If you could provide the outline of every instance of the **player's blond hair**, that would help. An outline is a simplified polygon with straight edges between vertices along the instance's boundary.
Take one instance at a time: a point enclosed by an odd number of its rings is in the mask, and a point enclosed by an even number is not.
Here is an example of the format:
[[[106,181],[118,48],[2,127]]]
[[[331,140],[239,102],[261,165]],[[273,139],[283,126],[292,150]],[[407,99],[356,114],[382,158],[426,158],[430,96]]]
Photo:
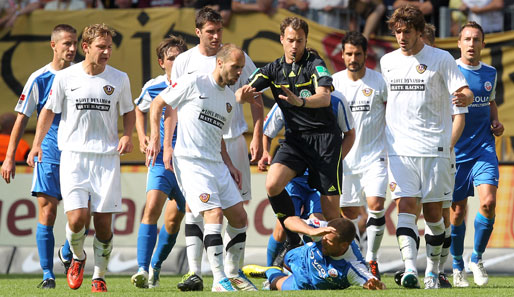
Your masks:
[[[218,60],[219,59],[225,62],[230,56],[234,51],[238,51],[242,53],[242,51],[240,48],[233,44],[229,43],[225,44],[219,49],[219,50],[216,55],[216,59]]]
[[[434,25],[429,23],[426,23],[425,26],[422,36],[424,38],[428,41],[430,46],[434,46],[435,42],[435,31],[436,29]]]
[[[105,37],[110,36],[111,38],[115,36],[116,36],[116,31],[104,23],[101,24],[93,24],[86,27],[84,29],[82,36],[82,42],[86,42],[89,46],[96,38],[101,37]]]

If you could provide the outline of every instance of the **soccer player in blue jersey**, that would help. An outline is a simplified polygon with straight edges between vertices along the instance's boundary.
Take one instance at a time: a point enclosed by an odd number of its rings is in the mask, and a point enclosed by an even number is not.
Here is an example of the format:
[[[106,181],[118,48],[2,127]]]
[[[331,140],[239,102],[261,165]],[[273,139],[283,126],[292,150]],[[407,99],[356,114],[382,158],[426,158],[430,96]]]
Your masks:
[[[153,288],[159,286],[159,274],[162,262],[168,257],[176,241],[181,222],[185,213],[185,199],[178,186],[174,172],[166,169],[171,169],[171,151],[176,139],[176,132],[171,126],[171,117],[166,122],[164,115],[166,111],[164,109],[160,125],[161,144],[166,154],[161,151],[158,155],[154,166],[149,166],[147,182],[147,200],[138,234],[137,249],[138,272],[131,277],[132,284],[139,288]],[[148,81],[144,86],[141,95],[135,100],[136,108],[136,125],[141,151],[145,153],[149,138],[146,133],[146,114],[149,110],[152,100],[163,90],[171,84],[171,70],[176,57],[187,50],[187,46],[184,40],[178,37],[170,36],[162,41],[156,49],[159,65],[166,73]],[[159,232],[159,238],[155,252],[153,253],[157,238],[157,223],[167,198],[169,198],[165,212],[165,221]]]
[[[59,179],[60,152],[57,146],[57,133],[60,115],[56,115],[48,134],[44,139],[42,146],[44,156],[41,162],[37,162],[34,172],[32,191],[32,195],[38,198],[38,223],[36,231],[36,241],[41,267],[43,271],[43,280],[37,287],[45,289],[55,289],[55,276],[53,272],[53,260],[55,239],[53,230],[59,201],[62,200]],[[50,45],[53,51],[53,61],[31,74],[25,86],[15,109],[19,113],[12,131],[5,160],[1,168],[2,176],[8,184],[15,176],[15,157],[16,149],[31,115],[36,110],[38,115],[47,101],[51,86],[57,71],[67,68],[74,60],[77,48],[77,38],[76,29],[66,24],[59,24],[52,30]],[[65,244],[59,251],[59,255],[67,271],[72,255],[67,240]]]
[[[470,286],[465,275],[463,258],[464,238],[466,229],[465,220],[467,201],[468,197],[474,195],[474,187],[477,187],[480,204],[479,210],[475,217],[474,249],[468,266],[474,275],[474,281],[477,285],[482,286],[488,284],[488,276],[483,266],[482,257],[492,232],[495,217],[496,194],[499,178],[498,162],[495,150],[495,140],[493,135],[498,136],[503,134],[504,128],[498,118],[498,111],[495,101],[495,88],[497,80],[497,73],[495,68],[480,61],[481,57],[481,50],[485,47],[484,38],[484,33],[480,25],[474,22],[469,22],[462,27],[459,35],[458,44],[461,51],[461,57],[457,62],[459,68],[464,75],[474,95],[474,102],[468,107],[469,112],[465,117],[465,127],[461,136],[455,146],[457,169],[451,214],[451,253],[453,257],[453,279],[455,287],[465,287]]]
[[[354,240],[356,232],[355,226],[349,219],[339,218],[329,221],[327,226],[335,228],[336,232],[327,234],[320,238],[315,239],[315,241],[289,251],[286,255],[284,264],[292,274],[288,276],[279,267],[264,267],[256,265],[248,265],[242,268],[246,275],[254,277],[266,277],[269,281],[271,290],[323,290],[346,289],[352,285],[361,286],[366,289],[375,290],[385,289],[385,285],[369,272],[358,247]]]

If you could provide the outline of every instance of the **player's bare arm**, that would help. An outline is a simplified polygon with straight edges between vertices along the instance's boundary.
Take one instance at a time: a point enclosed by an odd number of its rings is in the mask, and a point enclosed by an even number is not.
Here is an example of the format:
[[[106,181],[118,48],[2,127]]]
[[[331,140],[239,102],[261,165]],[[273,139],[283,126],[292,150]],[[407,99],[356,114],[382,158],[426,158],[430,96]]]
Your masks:
[[[25,129],[29,119],[30,118],[21,113],[18,113],[16,120],[11,133],[5,159],[3,162],[1,169],[2,176],[6,182],[6,183],[10,183],[11,177],[14,179],[15,175],[15,156],[17,147],[20,141]]]
[[[173,135],[177,125],[178,117],[177,110],[170,107],[172,106],[167,106],[165,112],[164,124],[164,128],[163,155],[163,161],[166,170],[173,171],[172,158],[173,150],[172,143]]]
[[[160,150],[160,144],[159,123],[162,110],[166,105],[166,103],[162,97],[159,94],[152,102],[150,108],[150,127],[151,131],[150,138],[146,152],[146,166],[155,165],[155,160]]]
[[[352,129],[346,132],[344,132],[344,137],[342,143],[342,148],[341,152],[342,156],[342,159],[344,159],[351,149],[355,141],[356,135],[355,130],[353,127]]]
[[[270,165],[272,158],[269,152],[271,146],[272,138],[266,135],[263,135],[263,153],[261,158],[258,163],[258,169],[261,171],[267,171],[267,166]]]
[[[119,153],[121,155],[132,152],[133,149],[132,136],[136,120],[135,110],[133,110],[124,114],[123,115],[123,125],[124,127],[123,134],[119,141],[118,145],[117,150]]]
[[[136,131],[138,136],[139,142],[140,151],[144,154],[146,152],[146,148],[148,144],[149,138],[147,135],[147,114],[142,112],[139,108],[138,106],[135,107],[136,121]]]
[[[243,189],[242,188],[242,175],[240,171],[234,166],[226,149],[226,145],[223,139],[221,141],[221,153],[222,159],[225,164],[229,170],[230,173],[232,177],[236,183],[239,190]]]
[[[300,217],[296,216],[290,216],[285,219],[284,224],[286,228],[293,232],[299,233],[307,235],[311,237],[316,236],[322,236],[329,233],[335,232],[335,229],[332,227],[326,227],[314,228],[306,224]]]
[[[368,280],[363,286],[364,289],[373,290],[382,290],[386,289],[386,287],[384,283],[383,283],[379,280],[375,278],[372,278]]]
[[[491,124],[491,129],[492,133],[496,136],[500,136],[504,133],[504,128],[503,124],[499,121],[498,116],[498,111],[497,106],[495,101],[491,101],[490,104]]]
[[[452,103],[459,107],[464,107],[469,105],[473,102],[474,96],[472,92],[469,88],[468,86],[463,86],[465,87],[462,87],[452,94]]]
[[[50,109],[43,108],[39,116],[37,123],[36,132],[33,143],[32,148],[29,154],[27,159],[27,163],[30,167],[34,167],[35,163],[34,162],[34,157],[37,156],[38,158],[38,162],[42,162],[43,151],[42,153],[41,145],[43,140],[50,128],[55,115]]]
[[[250,144],[250,150],[251,158],[250,162],[253,163],[259,161],[263,153],[263,142],[262,144],[263,129],[264,113],[262,96],[260,95],[254,98],[255,104],[250,104],[253,121],[254,126],[253,131],[253,136],[252,140]]]
[[[457,114],[453,116],[452,128],[451,143],[451,150],[452,150],[462,134],[463,131],[465,126],[465,114]]]
[[[283,86],[280,86],[286,95],[279,95],[279,98],[286,101],[292,105],[300,107],[315,108],[327,107],[330,106],[330,88],[324,86],[320,86],[316,88],[316,94],[313,95],[307,98],[301,98],[297,96],[291,91]]]

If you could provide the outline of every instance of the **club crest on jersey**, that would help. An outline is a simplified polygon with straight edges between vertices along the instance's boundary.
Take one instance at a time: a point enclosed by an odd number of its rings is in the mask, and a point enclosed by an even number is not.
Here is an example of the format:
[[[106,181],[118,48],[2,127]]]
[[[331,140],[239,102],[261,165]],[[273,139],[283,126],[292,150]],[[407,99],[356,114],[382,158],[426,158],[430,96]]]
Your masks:
[[[229,114],[232,110],[232,105],[231,104],[227,102],[226,105],[226,109]]]
[[[20,104],[24,101],[26,97],[25,94],[23,94],[19,97],[19,101],[18,104]]]
[[[364,95],[364,96],[368,97],[373,93],[373,89],[369,88],[364,88],[362,91],[362,92]]]
[[[311,92],[307,89],[304,89],[300,91],[300,97],[304,98],[308,98],[308,97],[312,96]]]
[[[416,66],[416,69],[419,74],[423,74],[426,70],[427,69],[427,65],[423,64],[420,64]]]
[[[204,203],[208,202],[210,198],[210,194],[206,193],[203,193],[199,195],[200,200]]]
[[[332,268],[328,270],[329,277],[330,276],[334,278],[336,278],[338,275],[338,273],[336,269],[334,268]]]
[[[105,85],[103,88],[104,92],[108,95],[112,95],[114,91],[114,87],[113,87],[109,85]]]
[[[389,185],[391,193],[392,191],[393,193],[396,188],[397,184],[396,182],[395,182],[391,182]]]
[[[492,85],[490,81],[487,81],[484,83],[484,87],[486,91],[491,91],[492,89]]]

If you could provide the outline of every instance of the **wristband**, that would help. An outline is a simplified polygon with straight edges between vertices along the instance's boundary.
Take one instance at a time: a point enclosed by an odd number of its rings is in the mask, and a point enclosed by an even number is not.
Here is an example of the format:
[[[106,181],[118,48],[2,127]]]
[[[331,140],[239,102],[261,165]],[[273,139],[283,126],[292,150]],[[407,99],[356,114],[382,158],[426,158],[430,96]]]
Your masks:
[[[304,97],[300,97],[302,100],[302,105],[298,107],[304,107],[306,103],[306,99]]]

